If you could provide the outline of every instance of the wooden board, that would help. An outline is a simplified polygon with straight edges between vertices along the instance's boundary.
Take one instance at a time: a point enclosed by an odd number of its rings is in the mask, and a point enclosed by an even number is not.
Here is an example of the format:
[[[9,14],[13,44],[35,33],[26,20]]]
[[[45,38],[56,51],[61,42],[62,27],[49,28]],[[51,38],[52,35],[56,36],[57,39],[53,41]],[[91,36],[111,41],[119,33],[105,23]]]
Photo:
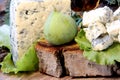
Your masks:
[[[39,72],[29,73],[20,73],[16,75],[14,74],[5,74],[0,71],[0,80],[120,80],[120,77],[116,77],[108,78],[103,77],[91,78],[74,78],[67,76],[61,78],[57,78],[47,75],[43,74]]]

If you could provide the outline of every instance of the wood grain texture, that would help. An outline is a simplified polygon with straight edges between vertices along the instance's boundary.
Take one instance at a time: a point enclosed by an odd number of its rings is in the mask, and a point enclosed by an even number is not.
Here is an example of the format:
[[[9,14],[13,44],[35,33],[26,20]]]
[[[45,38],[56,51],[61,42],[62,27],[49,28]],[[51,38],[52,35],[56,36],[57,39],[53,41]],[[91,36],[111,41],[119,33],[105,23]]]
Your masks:
[[[102,77],[92,78],[93,77],[89,78],[74,78],[67,76],[60,78],[51,77],[51,76],[43,74],[39,72],[29,73],[20,73],[16,75],[12,74],[5,74],[0,71],[0,80],[120,80],[120,77],[113,77],[109,78],[111,77],[104,78],[106,77]]]

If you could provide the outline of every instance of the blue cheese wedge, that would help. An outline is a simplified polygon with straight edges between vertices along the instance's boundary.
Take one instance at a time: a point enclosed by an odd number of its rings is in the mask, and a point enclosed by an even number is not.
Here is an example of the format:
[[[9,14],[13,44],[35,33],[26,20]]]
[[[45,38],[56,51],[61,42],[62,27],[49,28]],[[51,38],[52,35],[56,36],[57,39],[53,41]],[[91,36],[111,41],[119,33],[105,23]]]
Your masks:
[[[101,22],[101,23],[105,24],[112,21],[112,18],[113,12],[109,7],[105,6],[105,7],[94,9],[96,10],[92,10],[88,12],[84,12],[83,15],[83,26],[88,27],[89,24],[97,22]]]
[[[55,8],[60,11],[66,14],[70,14],[70,0],[13,0],[11,1],[10,10],[10,18],[11,34],[11,39],[12,51],[11,49],[13,56],[13,61],[15,62],[23,56],[24,54],[33,43],[34,42],[38,39],[43,35],[43,24],[45,23],[46,19],[50,13],[50,12],[54,10],[54,8]]]
[[[101,35],[107,33],[105,26],[101,23],[99,22],[95,22],[97,23],[92,23],[87,27],[89,28],[84,28],[84,31],[87,33],[85,34],[87,39],[91,42],[93,42],[91,41],[97,38]]]

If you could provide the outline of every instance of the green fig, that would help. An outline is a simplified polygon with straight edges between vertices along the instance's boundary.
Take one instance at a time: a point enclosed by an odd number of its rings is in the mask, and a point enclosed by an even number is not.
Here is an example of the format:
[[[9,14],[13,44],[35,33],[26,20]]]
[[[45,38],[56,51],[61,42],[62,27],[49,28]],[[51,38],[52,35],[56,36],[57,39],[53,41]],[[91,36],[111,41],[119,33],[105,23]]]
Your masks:
[[[44,31],[45,39],[50,43],[54,45],[59,45],[67,43],[73,40],[77,33],[77,27],[76,23],[73,18],[69,15],[64,14],[58,11],[54,10],[53,13],[52,11],[44,25]]]

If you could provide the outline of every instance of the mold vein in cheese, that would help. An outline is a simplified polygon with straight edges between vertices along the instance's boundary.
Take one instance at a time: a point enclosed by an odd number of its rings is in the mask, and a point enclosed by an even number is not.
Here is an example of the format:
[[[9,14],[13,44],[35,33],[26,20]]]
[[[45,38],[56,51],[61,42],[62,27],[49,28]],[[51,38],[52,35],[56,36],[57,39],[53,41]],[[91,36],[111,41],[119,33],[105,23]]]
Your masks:
[[[103,36],[102,36],[92,41],[92,46],[94,51],[95,50],[100,51],[106,49],[113,44],[113,40],[109,35],[105,35]]]

